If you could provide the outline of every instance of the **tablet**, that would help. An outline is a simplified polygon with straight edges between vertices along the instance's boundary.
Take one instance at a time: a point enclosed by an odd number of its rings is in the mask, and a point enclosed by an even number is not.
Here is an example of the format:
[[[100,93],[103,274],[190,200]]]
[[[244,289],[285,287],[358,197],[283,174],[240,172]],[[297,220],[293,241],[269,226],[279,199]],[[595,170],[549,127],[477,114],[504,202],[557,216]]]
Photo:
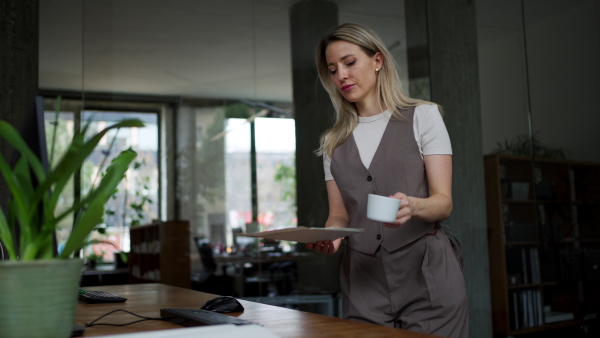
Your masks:
[[[246,233],[236,234],[236,236],[254,237],[268,239],[290,241],[302,243],[314,243],[319,241],[332,240],[364,232],[364,229],[350,228],[329,228],[307,227],[302,226],[298,227],[266,231],[255,233]]]

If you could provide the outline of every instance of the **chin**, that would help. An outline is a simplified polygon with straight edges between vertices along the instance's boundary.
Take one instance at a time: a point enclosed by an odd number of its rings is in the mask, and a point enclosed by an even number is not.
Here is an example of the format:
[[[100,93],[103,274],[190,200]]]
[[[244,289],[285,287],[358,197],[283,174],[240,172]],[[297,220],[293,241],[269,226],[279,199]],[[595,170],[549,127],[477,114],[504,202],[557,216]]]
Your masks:
[[[349,102],[354,103],[358,101],[358,97],[357,99],[356,96],[350,94],[346,94],[342,93],[343,98],[345,99]]]

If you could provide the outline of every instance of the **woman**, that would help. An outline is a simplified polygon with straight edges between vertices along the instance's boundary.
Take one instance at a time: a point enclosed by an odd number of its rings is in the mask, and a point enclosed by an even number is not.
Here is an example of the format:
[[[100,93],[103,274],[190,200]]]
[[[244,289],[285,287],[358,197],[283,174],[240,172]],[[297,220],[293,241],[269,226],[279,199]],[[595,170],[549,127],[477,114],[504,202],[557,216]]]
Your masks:
[[[449,137],[437,105],[405,96],[391,55],[377,35],[367,27],[357,24],[342,24],[329,32],[317,46],[316,57],[319,78],[331,97],[336,113],[336,123],[323,136],[318,154],[324,156],[324,166],[329,205],[329,216],[325,227],[341,227],[364,228],[365,232],[348,237],[341,269],[341,286],[343,297],[343,313],[345,318],[448,337],[468,337],[468,305],[461,263],[451,241],[441,227],[441,221],[449,217],[452,209],[451,185],[452,175],[452,154]],[[367,196],[371,193],[398,198],[401,202],[395,223],[382,223],[366,219]],[[306,244],[308,248],[327,255],[336,253],[343,239]]]

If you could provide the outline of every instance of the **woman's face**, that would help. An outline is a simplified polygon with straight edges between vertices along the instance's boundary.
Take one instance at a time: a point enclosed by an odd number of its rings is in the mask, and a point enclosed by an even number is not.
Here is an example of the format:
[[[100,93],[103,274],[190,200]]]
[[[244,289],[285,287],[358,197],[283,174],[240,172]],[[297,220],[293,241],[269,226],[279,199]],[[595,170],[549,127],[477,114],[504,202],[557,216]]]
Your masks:
[[[381,67],[381,54],[378,53],[371,57],[366,54],[358,45],[344,41],[335,41],[327,46],[325,53],[326,60],[331,78],[337,89],[345,99],[358,105],[368,105],[377,103],[376,83],[377,77],[376,70]]]

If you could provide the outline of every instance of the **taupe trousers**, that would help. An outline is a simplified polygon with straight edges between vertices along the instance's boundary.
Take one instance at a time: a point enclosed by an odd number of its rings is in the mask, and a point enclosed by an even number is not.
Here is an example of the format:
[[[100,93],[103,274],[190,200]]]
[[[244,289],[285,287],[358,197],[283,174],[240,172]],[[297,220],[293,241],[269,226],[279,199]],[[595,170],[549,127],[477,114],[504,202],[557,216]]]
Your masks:
[[[387,228],[380,222],[372,221],[366,218],[367,197],[370,192],[386,196],[399,192],[412,196],[424,198],[428,196],[427,179],[423,162],[414,135],[412,124],[414,112],[414,108],[401,111],[406,120],[391,118],[369,168],[364,168],[355,141],[352,135],[333,152],[331,163],[331,172],[342,195],[350,220],[350,227],[365,228],[364,233],[348,237],[341,272],[341,285],[343,296],[343,314],[346,318],[448,337],[468,337],[468,308],[466,291],[462,270],[447,234],[435,223],[424,222],[414,218],[399,228]]]

